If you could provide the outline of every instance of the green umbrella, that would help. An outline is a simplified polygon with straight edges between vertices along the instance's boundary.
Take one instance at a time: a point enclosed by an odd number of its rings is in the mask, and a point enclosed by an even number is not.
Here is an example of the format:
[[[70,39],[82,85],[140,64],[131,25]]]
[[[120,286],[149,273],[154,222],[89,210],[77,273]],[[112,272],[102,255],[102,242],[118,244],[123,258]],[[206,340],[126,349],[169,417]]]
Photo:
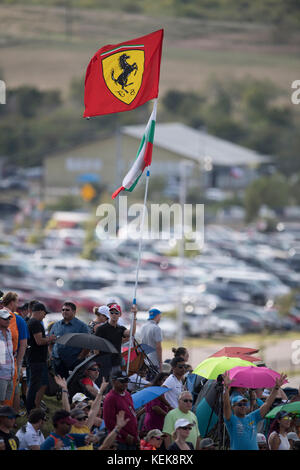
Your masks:
[[[280,405],[272,409],[266,416],[266,418],[270,418],[271,419],[275,418],[276,414],[280,411],[285,411],[289,413],[291,413],[300,414],[300,401],[296,401],[294,402],[289,403],[281,405]]]
[[[237,366],[245,366],[243,367],[249,366],[256,367],[252,362],[243,360],[239,358],[233,357],[222,356],[220,357],[212,357],[208,358],[203,361],[194,369],[193,373],[209,379],[213,380],[217,379],[218,375],[222,374],[227,371]]]

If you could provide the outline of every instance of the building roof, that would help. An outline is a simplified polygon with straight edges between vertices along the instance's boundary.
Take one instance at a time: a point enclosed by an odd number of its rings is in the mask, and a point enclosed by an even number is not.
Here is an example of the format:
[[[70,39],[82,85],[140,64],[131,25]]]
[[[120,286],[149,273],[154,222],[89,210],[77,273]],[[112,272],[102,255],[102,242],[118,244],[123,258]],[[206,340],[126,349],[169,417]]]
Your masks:
[[[179,155],[199,162],[203,162],[207,159],[211,159],[211,163],[216,166],[257,166],[272,159],[268,156],[259,154],[252,150],[208,134],[206,132],[194,129],[181,123],[163,123],[156,125],[155,130],[154,145]],[[145,129],[145,125],[139,125],[135,126],[125,126],[121,129],[123,134],[139,139],[141,139]]]

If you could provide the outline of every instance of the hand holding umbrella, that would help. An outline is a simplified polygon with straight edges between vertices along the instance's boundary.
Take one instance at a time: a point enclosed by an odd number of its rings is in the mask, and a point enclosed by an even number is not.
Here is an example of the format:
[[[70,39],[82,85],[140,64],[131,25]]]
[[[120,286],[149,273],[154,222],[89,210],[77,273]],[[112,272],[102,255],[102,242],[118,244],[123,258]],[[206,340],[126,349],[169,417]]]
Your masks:
[[[285,382],[287,378],[287,374],[281,373],[279,377],[276,378],[275,385],[273,388],[271,393],[264,404],[260,408],[260,413],[262,418],[264,418],[269,411],[275,399],[278,392],[278,391]]]
[[[230,388],[232,381],[230,378],[229,373],[229,371],[226,371],[223,375],[223,379],[224,387],[228,389]]]

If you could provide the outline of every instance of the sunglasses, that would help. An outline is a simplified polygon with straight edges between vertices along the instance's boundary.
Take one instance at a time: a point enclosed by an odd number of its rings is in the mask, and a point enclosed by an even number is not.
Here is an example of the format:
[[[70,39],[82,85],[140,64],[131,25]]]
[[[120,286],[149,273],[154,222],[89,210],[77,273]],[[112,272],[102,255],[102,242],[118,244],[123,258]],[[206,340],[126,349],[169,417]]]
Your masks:
[[[119,315],[120,312],[116,311],[110,311],[110,314]]]
[[[180,369],[185,368],[187,367],[184,365],[177,365],[176,367]]]
[[[191,399],[183,399],[181,400],[185,403],[189,403],[188,402],[192,403],[194,401]]]
[[[81,421],[79,422],[84,421],[88,418],[87,416],[83,416],[85,417],[77,418],[77,421]]]
[[[94,371],[99,371],[99,368],[90,368],[87,370]]]
[[[71,309],[64,308],[63,307],[61,311],[71,311]]]
[[[236,404],[236,406],[241,407],[247,407],[248,405],[248,403],[244,402]]]
[[[185,427],[180,427],[180,429],[187,430],[191,431],[190,430],[193,428],[190,426],[183,426]]]

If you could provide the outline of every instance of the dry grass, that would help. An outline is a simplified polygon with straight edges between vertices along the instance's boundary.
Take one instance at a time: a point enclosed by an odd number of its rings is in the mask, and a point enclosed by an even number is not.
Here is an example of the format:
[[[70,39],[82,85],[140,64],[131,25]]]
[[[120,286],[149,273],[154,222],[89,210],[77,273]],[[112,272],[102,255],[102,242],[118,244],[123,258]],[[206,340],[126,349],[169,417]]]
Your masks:
[[[211,22],[189,19],[148,17],[107,11],[73,10],[72,17],[72,26],[66,24],[65,10],[61,8],[49,8],[38,6],[8,6],[0,5],[0,13],[3,26],[0,33],[1,65],[8,88],[26,84],[32,84],[42,89],[59,88],[66,94],[72,77],[82,77],[90,58],[104,44],[121,42],[127,39],[140,36],[163,27],[165,32],[160,88],[161,95],[169,88],[201,90],[206,82],[213,76],[220,78],[241,78],[249,75],[261,79],[270,79],[287,91],[289,100],[291,82],[298,78],[300,40],[298,36],[286,43],[274,43],[274,32],[271,27],[246,24],[245,25]]]

